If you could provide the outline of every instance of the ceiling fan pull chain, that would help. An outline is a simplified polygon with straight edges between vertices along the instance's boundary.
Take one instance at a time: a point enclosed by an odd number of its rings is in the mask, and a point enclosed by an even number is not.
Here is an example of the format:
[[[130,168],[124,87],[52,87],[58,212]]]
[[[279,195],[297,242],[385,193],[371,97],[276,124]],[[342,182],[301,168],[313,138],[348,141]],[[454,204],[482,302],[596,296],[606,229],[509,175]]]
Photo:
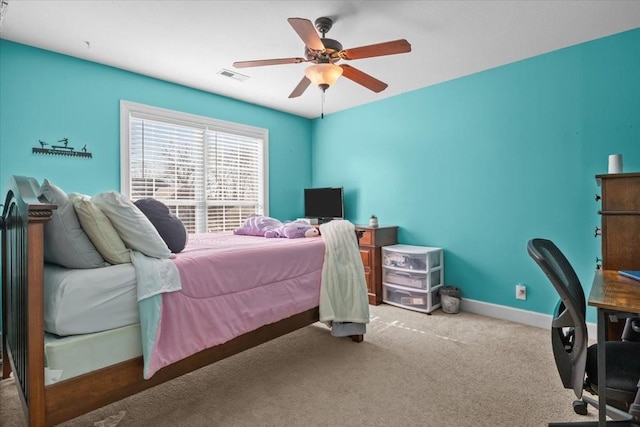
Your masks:
[[[325,95],[325,91],[322,91],[321,100],[321,119],[325,118],[324,117],[324,109]]]

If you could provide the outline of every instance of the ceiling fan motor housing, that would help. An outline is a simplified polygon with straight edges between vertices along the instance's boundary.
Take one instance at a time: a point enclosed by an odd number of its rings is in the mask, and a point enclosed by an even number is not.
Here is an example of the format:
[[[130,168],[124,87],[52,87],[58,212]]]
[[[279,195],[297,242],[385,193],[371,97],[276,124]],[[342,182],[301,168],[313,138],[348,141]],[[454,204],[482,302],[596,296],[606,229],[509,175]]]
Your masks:
[[[305,55],[307,59],[311,61],[324,62],[334,62],[342,58],[338,55],[343,49],[342,44],[336,40],[327,38],[322,38],[322,42],[325,48],[325,50],[321,52],[314,51],[310,49],[305,46]]]
[[[326,33],[332,28],[333,20],[327,17],[320,17],[315,20],[315,27],[322,36],[322,43],[325,49],[321,52],[315,51],[305,47],[305,56],[307,59],[316,63],[334,63],[341,59],[339,54],[343,49],[342,44],[336,40],[327,38],[325,38]]]

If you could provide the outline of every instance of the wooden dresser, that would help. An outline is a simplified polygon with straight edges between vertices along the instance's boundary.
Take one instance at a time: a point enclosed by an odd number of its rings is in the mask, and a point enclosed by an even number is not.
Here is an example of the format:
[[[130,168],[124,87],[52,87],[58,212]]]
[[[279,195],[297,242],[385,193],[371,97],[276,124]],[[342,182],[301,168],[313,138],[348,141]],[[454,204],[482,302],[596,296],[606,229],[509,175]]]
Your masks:
[[[365,278],[367,283],[369,303],[374,305],[378,305],[382,303],[382,266],[381,247],[397,243],[397,226],[385,226],[373,227],[361,225],[356,225],[356,230],[359,235],[359,244],[361,257],[365,268]]]
[[[601,189],[601,224],[602,246],[602,268],[606,270],[640,270],[640,173],[623,173],[621,174],[608,174],[596,175],[597,182]]]

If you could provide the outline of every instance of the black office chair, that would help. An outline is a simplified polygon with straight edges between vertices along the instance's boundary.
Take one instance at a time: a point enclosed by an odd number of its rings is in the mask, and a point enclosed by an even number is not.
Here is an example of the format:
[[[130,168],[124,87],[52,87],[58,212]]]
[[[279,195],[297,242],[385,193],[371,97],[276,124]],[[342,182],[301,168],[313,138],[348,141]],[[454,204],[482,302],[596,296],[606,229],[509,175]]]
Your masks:
[[[640,317],[634,317],[626,320],[625,326],[621,337],[622,341],[640,342]]]
[[[586,307],[585,295],[580,282],[573,268],[565,256],[552,241],[543,239],[533,239],[528,242],[528,253],[543,270],[561,298],[554,311],[551,329],[552,335],[552,347],[558,371],[565,388],[572,389],[579,400],[574,401],[574,412],[584,415],[587,413],[587,403],[597,408],[598,404],[597,400],[583,396],[583,389],[594,395],[598,395],[597,360],[597,344],[589,346],[585,317]],[[606,373],[607,415],[614,419],[632,419],[633,417],[628,411],[636,396],[640,379],[640,342],[607,341],[606,346]],[[593,423],[585,423],[582,425],[593,425]]]

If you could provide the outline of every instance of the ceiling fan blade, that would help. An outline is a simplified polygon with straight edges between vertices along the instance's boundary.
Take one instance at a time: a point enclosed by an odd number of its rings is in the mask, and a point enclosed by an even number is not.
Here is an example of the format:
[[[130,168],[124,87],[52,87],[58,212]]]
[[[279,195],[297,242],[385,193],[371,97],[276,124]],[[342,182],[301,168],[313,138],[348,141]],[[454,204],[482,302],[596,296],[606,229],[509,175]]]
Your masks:
[[[293,98],[298,97],[303,93],[310,84],[311,80],[304,76],[289,96],[289,98]]]
[[[305,62],[308,60],[298,57],[296,58],[286,58],[274,59],[258,60],[242,61],[234,62],[233,65],[236,68],[241,68],[252,67],[274,65],[287,64],[291,64]]]
[[[325,49],[325,47],[316,30],[313,24],[308,19],[300,18],[288,18],[289,23],[304,42],[307,47],[312,50],[321,51]]]
[[[343,50],[341,57],[344,59],[349,60],[366,58],[403,53],[410,52],[411,50],[411,46],[408,41],[404,39],[375,44],[353,48]]]
[[[389,86],[387,84],[351,66],[344,64],[339,65],[343,70],[343,76],[373,91],[377,93],[381,92]]]

